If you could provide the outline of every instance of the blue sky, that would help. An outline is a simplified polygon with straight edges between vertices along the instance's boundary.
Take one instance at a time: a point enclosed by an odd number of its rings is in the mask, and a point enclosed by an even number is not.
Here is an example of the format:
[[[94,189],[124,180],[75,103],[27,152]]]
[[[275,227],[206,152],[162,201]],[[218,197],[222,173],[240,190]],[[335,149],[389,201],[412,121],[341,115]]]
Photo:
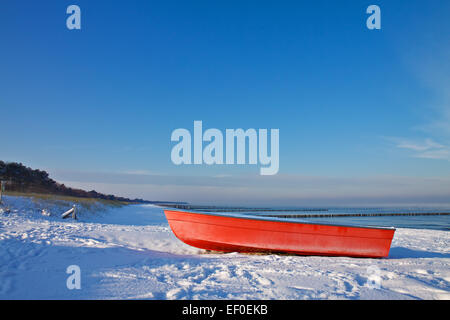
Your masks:
[[[153,199],[221,203],[259,203],[263,198],[269,204],[397,203],[408,204],[418,198],[422,204],[450,203],[450,147],[450,3],[446,1],[142,1],[18,1],[0,3],[0,111],[3,136],[0,159],[48,170],[53,177],[70,185],[123,195]],[[278,128],[280,132],[280,170],[278,176],[260,180],[258,166],[176,166],[170,161],[171,133],[176,128],[193,129],[193,120],[202,120],[204,128]],[[367,30],[365,10],[372,3],[381,7],[382,30]],[[81,30],[67,30],[66,25],[66,7],[76,3],[81,9]],[[296,182],[285,191],[286,180]],[[382,181],[381,188],[372,180]],[[221,177],[233,180],[231,185]]]

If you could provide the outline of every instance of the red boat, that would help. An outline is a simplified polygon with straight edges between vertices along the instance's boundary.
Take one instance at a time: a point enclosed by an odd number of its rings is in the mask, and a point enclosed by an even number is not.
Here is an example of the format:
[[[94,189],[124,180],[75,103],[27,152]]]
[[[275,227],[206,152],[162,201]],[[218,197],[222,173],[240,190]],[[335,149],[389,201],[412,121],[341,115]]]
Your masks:
[[[264,218],[256,216],[227,215],[212,213],[202,213],[173,210],[164,210],[166,217],[173,232],[180,240],[187,244],[198,248],[215,251],[248,253],[252,252],[285,253],[304,255],[342,256],[379,258],[388,256],[395,228],[347,226],[284,220],[275,218]]]

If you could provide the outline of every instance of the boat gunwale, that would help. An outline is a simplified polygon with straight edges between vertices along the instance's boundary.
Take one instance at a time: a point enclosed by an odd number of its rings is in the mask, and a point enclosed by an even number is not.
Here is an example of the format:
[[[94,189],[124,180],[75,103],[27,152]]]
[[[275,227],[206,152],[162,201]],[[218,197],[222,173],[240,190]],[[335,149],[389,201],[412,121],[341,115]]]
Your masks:
[[[293,221],[288,218],[265,217],[253,215],[254,216],[249,216],[241,214],[225,214],[204,212],[200,212],[193,210],[187,211],[189,210],[176,209],[168,208],[164,208],[164,211],[169,211],[183,213],[189,213],[202,215],[222,217],[225,218],[232,218],[248,220],[275,222],[288,223],[297,224],[320,225],[324,226],[337,227],[358,228],[369,229],[388,230],[392,230],[396,231],[396,227],[369,226],[349,225],[341,224],[337,224],[310,222],[301,220]]]

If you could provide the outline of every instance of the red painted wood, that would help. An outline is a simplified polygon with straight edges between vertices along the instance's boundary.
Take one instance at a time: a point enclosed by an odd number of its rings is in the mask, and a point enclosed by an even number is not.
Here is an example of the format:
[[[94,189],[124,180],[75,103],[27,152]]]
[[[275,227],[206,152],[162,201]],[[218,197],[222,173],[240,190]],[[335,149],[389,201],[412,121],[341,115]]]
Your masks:
[[[304,255],[346,256],[379,258],[388,256],[395,229],[391,228],[376,228],[332,225],[295,222],[273,221],[266,219],[224,216],[211,214],[169,210],[164,210],[166,217],[173,232],[179,239],[187,244],[202,249],[229,252],[282,252]]]

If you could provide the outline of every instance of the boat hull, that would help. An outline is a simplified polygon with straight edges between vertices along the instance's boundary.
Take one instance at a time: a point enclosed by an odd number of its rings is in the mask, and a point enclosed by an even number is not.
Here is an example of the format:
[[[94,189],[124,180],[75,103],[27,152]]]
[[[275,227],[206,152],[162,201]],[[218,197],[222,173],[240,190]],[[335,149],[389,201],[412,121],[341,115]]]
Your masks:
[[[268,219],[260,219],[256,217],[238,217],[173,210],[164,210],[167,219],[172,230],[178,239],[189,245],[202,249],[227,252],[260,252],[285,253],[305,255],[343,256],[379,258],[388,256],[395,229],[391,228],[381,228],[346,226],[285,221],[276,221]]]

